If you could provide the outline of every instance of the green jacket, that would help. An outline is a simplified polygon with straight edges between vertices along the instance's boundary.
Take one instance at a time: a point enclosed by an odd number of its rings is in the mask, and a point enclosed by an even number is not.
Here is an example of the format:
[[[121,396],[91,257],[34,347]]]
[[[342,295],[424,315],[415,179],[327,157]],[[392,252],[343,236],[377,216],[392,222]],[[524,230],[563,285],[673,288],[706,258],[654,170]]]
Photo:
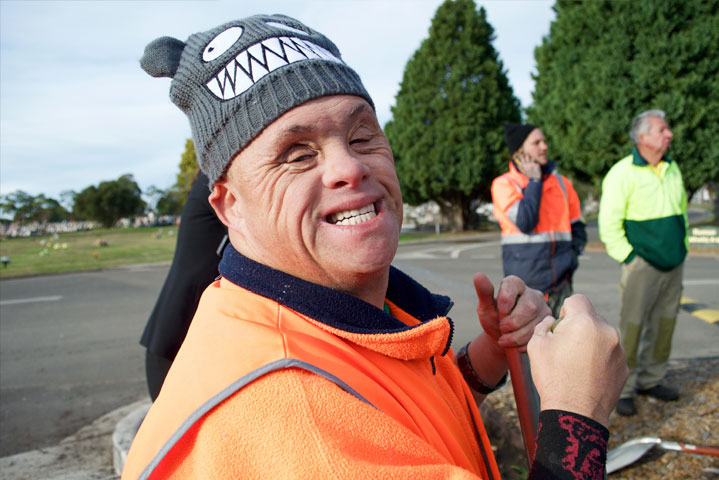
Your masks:
[[[650,165],[639,153],[635,147],[630,155],[617,162],[603,179],[599,216],[599,233],[601,241],[605,244],[608,254],[617,261],[627,263],[637,254],[659,270],[669,271],[682,263],[688,251],[688,222],[686,213],[687,199],[680,170],[676,163],[666,156],[659,164],[659,174],[655,173]]]

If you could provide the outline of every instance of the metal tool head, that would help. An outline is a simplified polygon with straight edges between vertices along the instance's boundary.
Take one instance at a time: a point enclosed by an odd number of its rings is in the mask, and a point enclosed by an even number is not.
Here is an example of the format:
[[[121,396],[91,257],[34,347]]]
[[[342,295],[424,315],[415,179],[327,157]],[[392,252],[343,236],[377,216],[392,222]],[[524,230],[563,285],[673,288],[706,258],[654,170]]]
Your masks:
[[[656,445],[661,443],[661,439],[654,437],[640,437],[626,442],[611,450],[607,454],[607,459],[606,470],[608,474],[621,469],[635,462]]]

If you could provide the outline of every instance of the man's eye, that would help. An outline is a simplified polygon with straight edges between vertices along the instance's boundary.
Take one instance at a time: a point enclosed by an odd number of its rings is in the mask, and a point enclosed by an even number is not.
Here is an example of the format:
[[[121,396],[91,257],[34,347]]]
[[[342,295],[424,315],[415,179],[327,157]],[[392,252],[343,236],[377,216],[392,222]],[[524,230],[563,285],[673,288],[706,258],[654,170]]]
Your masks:
[[[304,153],[306,154],[292,154],[287,157],[287,163],[292,163],[305,162],[311,160],[313,155],[308,153]]]
[[[357,138],[355,139],[354,139],[349,142],[350,144],[351,145],[363,143],[366,143],[370,141],[370,138]]]

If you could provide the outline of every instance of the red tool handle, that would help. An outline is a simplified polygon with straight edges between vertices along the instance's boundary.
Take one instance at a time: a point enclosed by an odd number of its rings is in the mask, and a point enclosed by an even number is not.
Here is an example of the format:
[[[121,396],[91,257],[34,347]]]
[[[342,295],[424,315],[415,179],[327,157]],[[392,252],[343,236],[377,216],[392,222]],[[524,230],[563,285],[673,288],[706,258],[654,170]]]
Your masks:
[[[689,453],[702,454],[704,455],[719,456],[719,448],[715,447],[705,446],[700,446],[680,443],[678,444],[682,451]]]
[[[520,353],[519,349],[515,347],[505,350],[520,423],[528,464],[530,468],[535,455],[539,410],[539,398],[532,380],[527,353]]]

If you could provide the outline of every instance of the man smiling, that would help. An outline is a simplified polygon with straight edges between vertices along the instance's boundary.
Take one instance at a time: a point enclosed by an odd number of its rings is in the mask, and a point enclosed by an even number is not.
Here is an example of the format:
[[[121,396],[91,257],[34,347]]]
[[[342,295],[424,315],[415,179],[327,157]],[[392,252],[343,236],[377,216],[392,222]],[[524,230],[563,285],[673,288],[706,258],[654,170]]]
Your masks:
[[[263,264],[311,282],[325,285],[354,295],[381,307],[386,293],[381,287],[387,283],[389,265],[396,251],[402,216],[402,201],[396,177],[391,150],[369,103],[359,96],[336,95],[318,98],[288,112],[269,126],[236,157],[224,177],[217,182],[210,199],[221,220],[230,227],[232,244],[243,246],[243,254]]]
[[[220,265],[221,278],[206,289],[188,333],[158,397],[135,438],[122,478],[498,478],[499,472],[475,402],[503,384],[507,369],[504,347],[528,348],[532,359],[544,367],[534,372],[542,399],[541,428],[531,476],[603,478],[608,416],[616,401],[626,367],[616,331],[602,320],[582,296],[567,300],[564,320],[554,333],[542,295],[514,276],[503,280],[496,297],[486,276],[475,276],[482,332],[453,358],[451,346],[453,323],[447,316],[452,303],[446,296],[434,295],[390,264],[397,248],[402,216],[402,198],[389,144],[378,123],[371,98],[330,40],[292,18],[275,15],[250,17],[193,35],[185,43],[165,36],[148,45],[141,64],[151,75],[172,77],[171,98],[189,116],[201,166],[213,188],[209,200],[231,237]]]

